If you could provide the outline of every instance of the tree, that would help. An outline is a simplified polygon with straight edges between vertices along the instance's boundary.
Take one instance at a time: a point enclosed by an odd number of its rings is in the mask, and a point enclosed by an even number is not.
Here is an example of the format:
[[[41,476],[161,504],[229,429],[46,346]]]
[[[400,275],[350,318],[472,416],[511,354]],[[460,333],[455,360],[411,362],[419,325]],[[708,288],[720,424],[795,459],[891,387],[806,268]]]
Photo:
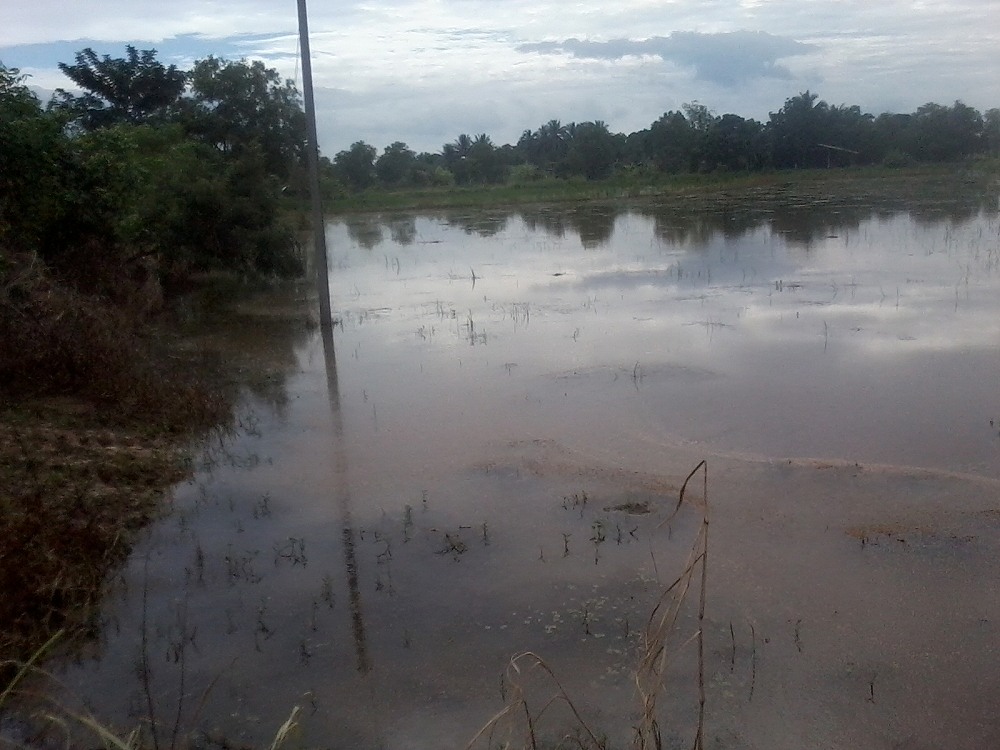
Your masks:
[[[483,133],[476,136],[469,149],[466,163],[469,169],[469,179],[484,183],[495,183],[502,182],[504,178],[504,167],[498,151],[487,134]]]
[[[62,89],[56,89],[51,107],[65,113],[75,125],[87,131],[125,123],[136,124],[166,119],[177,105],[185,90],[187,75],[173,65],[166,67],[155,59],[156,50],[139,50],[128,44],[126,58],[112,58],[108,55],[99,56],[92,48],[87,47],[75,55],[76,64],[59,63],[59,69],[84,91],[83,96],[75,96]]]
[[[673,173],[689,170],[694,166],[695,148],[697,136],[692,129],[690,123],[682,113],[671,111],[661,116],[656,122],[652,124],[647,132],[644,145],[646,154],[661,171]]]
[[[416,162],[416,155],[405,143],[397,141],[386,147],[383,153],[375,163],[375,169],[378,179],[382,184],[390,186],[397,185],[409,179]]]
[[[569,129],[561,124],[559,120],[553,119],[539,127],[537,135],[539,156],[538,166],[550,170],[564,160],[568,152]]]
[[[15,68],[9,69],[0,64],[0,250],[35,250],[58,227],[63,217],[60,211],[61,181],[68,145],[58,119],[43,112],[37,98],[24,83],[25,77]]]
[[[339,175],[350,188],[356,191],[361,191],[371,186],[375,179],[375,158],[377,151],[375,147],[369,145],[362,141],[354,142],[349,150],[338,152],[334,158],[334,165]]]
[[[771,113],[767,127],[770,138],[774,167],[783,168],[802,168],[826,166],[827,153],[819,144],[828,142],[824,128],[826,116],[829,110],[828,105],[822,101],[817,102],[818,96],[808,90],[794,97],[787,99],[782,109],[775,113]]]
[[[996,108],[992,108],[983,114],[983,135],[985,143],[989,153],[994,156],[1000,156],[1000,109]]]
[[[748,120],[733,114],[726,114],[713,122],[705,134],[702,150],[702,160],[708,170],[723,169],[731,171],[742,171],[761,167],[761,155],[757,153],[755,148],[757,137],[763,127],[754,120]]]
[[[527,129],[522,132],[522,133],[515,147],[522,160],[532,165],[539,166],[541,151],[539,138],[537,132]]]
[[[942,161],[956,159],[971,155],[980,150],[983,127],[983,120],[978,111],[957,100],[951,108],[933,103],[928,103],[918,108],[912,119],[908,136],[909,154],[923,161]]]
[[[682,109],[687,120],[692,130],[702,134],[707,133],[712,126],[718,119],[712,111],[706,106],[696,101],[682,104]]]
[[[462,133],[454,142],[443,145],[442,155],[446,168],[452,173],[457,184],[467,184],[472,177],[472,169],[468,160],[474,140],[467,134]]]
[[[589,180],[605,179],[610,176],[618,155],[618,150],[615,138],[610,132],[607,125],[602,121],[580,123],[575,126],[566,161],[567,171],[584,176]]]
[[[259,61],[232,62],[211,57],[195,63],[191,73],[191,106],[186,115],[186,125],[191,134],[223,152],[239,156],[243,150],[260,148],[268,172],[283,179],[301,171],[305,153],[306,125],[298,91],[290,80],[283,80],[276,70],[266,67]]]

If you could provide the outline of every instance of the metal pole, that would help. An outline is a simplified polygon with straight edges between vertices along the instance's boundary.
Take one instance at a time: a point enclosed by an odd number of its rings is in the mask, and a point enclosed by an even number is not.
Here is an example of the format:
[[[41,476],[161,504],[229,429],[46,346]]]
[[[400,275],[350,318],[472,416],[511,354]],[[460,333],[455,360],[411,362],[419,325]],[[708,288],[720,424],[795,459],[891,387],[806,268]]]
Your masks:
[[[307,161],[313,230],[317,288],[319,300],[320,322],[321,328],[332,328],[332,320],[325,227],[319,189],[318,143],[309,40],[306,0],[297,0],[305,111],[307,126]]]

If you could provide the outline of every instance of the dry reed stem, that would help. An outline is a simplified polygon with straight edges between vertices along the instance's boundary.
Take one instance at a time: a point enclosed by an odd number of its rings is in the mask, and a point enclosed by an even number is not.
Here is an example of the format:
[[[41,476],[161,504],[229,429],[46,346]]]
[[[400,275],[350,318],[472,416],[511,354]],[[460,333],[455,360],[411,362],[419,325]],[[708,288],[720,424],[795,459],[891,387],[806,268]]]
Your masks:
[[[702,520],[698,533],[693,543],[685,567],[675,580],[665,589],[650,615],[643,639],[643,652],[636,671],[636,683],[641,705],[641,719],[636,731],[634,744],[638,750],[662,747],[657,708],[657,700],[666,683],[666,673],[673,655],[683,650],[693,640],[697,640],[698,690],[698,721],[693,746],[694,750],[702,750],[704,733],[705,689],[704,672],[704,622],[707,593],[707,569],[709,512],[707,487],[708,463],[703,460],[688,475],[681,486],[677,504],[671,514],[659,526],[670,523],[683,506],[689,483],[700,470],[703,475]],[[696,631],[675,648],[670,647],[671,636],[675,631],[682,606],[686,599],[699,563],[701,567],[700,593],[698,607],[698,626]]]
[[[538,744],[536,728],[538,722],[551,706],[559,702],[564,703],[571,711],[579,728],[584,731],[593,748],[604,748],[605,744],[599,739],[583,718],[576,706],[549,665],[539,655],[529,651],[514,655],[509,661],[506,671],[507,682],[511,689],[510,695],[503,709],[495,715],[481,728],[467,745],[465,750],[471,750],[484,735],[488,736],[487,747],[493,747],[493,737],[497,730],[506,726],[506,740],[500,747],[511,747],[510,739],[517,727],[516,717],[520,712],[524,712],[524,723],[527,733],[527,747],[537,750]],[[535,668],[542,670],[555,685],[556,689],[537,712],[533,713],[526,696],[524,680]],[[525,667],[521,666],[524,661],[530,663]],[[581,747],[587,747],[578,740]]]

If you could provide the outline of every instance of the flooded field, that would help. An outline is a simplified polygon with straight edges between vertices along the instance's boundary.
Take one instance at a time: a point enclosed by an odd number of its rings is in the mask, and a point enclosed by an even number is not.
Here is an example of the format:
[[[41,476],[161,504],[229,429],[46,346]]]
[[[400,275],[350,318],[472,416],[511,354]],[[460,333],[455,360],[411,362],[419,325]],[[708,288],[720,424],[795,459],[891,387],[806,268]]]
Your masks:
[[[462,748],[522,687],[534,713],[560,688],[541,667],[504,675],[512,656],[528,650],[542,658],[589,727],[615,747],[629,747],[641,718],[634,684],[647,622],[664,589],[683,571],[705,510],[699,477],[688,504],[668,523],[682,480],[707,459],[710,532],[705,620],[706,747],[716,748],[978,748],[1000,746],[1000,670],[1000,296],[1000,220],[996,202],[956,201],[877,208],[868,202],[678,210],[650,206],[586,206],[343,218],[328,223],[333,305],[338,321],[331,338],[260,315],[214,332],[215,338],[279,364],[281,374],[245,395],[238,434],[209,448],[193,480],[175,490],[170,513],[150,530],[112,587],[93,648],[60,670],[64,699],[124,727],[154,720],[161,749],[194,729],[223,746],[265,745],[296,706],[302,745],[342,748]],[[677,652],[657,700],[664,747],[690,747],[698,710],[696,580],[668,645]],[[535,732],[550,739],[584,731],[562,701],[535,721]]]

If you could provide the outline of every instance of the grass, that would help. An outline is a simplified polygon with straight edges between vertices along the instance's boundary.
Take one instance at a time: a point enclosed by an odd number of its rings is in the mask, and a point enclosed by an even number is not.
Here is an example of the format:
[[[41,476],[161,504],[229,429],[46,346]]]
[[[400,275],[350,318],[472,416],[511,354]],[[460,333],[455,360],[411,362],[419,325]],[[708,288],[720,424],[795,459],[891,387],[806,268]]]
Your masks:
[[[75,728],[83,728],[106,750],[161,750],[158,728],[152,703],[144,720],[150,726],[147,733],[141,723],[127,733],[103,723],[89,714],[71,710],[48,697],[44,691],[18,690],[20,684],[42,681],[59,682],[54,676],[37,666],[63,638],[64,632],[58,631],[25,662],[0,662],[4,669],[13,670],[13,676],[4,690],[0,692],[0,716],[20,700],[30,702],[33,712],[30,736],[21,741],[6,734],[0,737],[0,744],[18,748],[47,747],[54,746],[60,733],[65,748],[78,746],[80,738]],[[222,750],[234,750],[235,746],[224,738],[194,737],[192,732],[182,729],[180,721],[183,698],[178,698],[177,716],[165,738],[162,747],[172,750],[183,747],[215,745]],[[277,730],[267,750],[279,750],[294,737],[298,728],[301,708],[296,706]],[[195,714],[199,714],[211,685],[207,690]],[[86,747],[93,747],[93,740],[87,738]]]
[[[902,168],[862,167],[751,173],[722,173],[667,175],[651,172],[636,171],[617,175],[607,180],[590,182],[580,178],[566,180],[551,178],[517,184],[387,190],[374,189],[328,201],[327,207],[332,213],[453,208],[492,208],[544,203],[635,200],[714,200],[733,193],[752,196],[781,191],[822,192],[865,189],[880,191],[888,186],[924,185],[951,179],[978,184],[994,179],[1000,170],[997,160],[983,159],[959,164],[927,165]]]

